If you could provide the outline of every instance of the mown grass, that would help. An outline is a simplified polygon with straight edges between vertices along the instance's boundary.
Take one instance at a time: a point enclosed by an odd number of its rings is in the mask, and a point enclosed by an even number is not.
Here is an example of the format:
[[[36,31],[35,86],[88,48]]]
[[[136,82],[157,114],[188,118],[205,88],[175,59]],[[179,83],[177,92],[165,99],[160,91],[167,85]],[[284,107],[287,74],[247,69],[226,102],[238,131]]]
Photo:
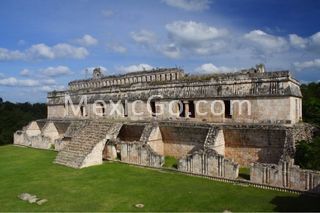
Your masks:
[[[222,211],[226,210],[237,211],[320,211],[319,198],[300,196],[288,193],[265,190],[212,181],[200,178],[187,176],[171,172],[166,172],[159,170],[145,169],[118,163],[109,163],[79,170],[53,164],[56,153],[52,151],[47,151],[11,146],[1,146],[0,151],[0,211],[166,211]],[[48,202],[41,206],[30,204],[17,198],[18,194],[26,192],[48,199]],[[133,206],[139,202],[146,206],[142,209],[138,209]]]

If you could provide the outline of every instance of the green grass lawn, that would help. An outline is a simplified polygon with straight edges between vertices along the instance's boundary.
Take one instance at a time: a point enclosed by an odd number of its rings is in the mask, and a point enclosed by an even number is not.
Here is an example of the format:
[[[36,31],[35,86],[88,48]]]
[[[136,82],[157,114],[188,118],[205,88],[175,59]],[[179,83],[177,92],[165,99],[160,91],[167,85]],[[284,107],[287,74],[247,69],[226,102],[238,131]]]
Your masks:
[[[118,163],[109,163],[79,170],[53,164],[56,153],[52,151],[47,151],[11,146],[1,146],[0,151],[0,211],[222,211],[226,210],[237,211],[320,211],[319,198],[294,195],[294,194],[259,189],[218,182],[196,177],[192,177],[170,172],[141,168]],[[19,194],[24,192],[35,194],[41,198],[45,198],[49,201],[41,206],[30,204],[17,198]],[[142,203],[146,206],[140,210],[133,206],[138,203]]]

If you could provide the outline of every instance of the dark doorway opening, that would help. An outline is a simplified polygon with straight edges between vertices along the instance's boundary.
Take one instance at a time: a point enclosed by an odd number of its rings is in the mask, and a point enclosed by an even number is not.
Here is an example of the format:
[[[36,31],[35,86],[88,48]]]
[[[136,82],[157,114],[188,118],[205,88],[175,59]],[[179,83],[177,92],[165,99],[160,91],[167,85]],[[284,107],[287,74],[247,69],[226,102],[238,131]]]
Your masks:
[[[194,101],[189,101],[189,117],[191,118],[195,118],[195,106]]]
[[[179,117],[186,117],[185,106],[183,102],[182,101],[178,103],[179,111],[180,112]]]
[[[122,102],[122,103],[124,115],[124,117],[128,117],[128,110],[127,101],[126,101]]]
[[[156,108],[155,101],[151,101],[150,104],[151,109],[152,113],[152,117],[156,117]]]
[[[84,106],[81,106],[80,109],[81,116],[84,117],[86,116],[86,111]]]
[[[225,111],[224,115],[225,113],[225,118],[232,118],[231,109],[231,101],[229,100],[224,100]]]

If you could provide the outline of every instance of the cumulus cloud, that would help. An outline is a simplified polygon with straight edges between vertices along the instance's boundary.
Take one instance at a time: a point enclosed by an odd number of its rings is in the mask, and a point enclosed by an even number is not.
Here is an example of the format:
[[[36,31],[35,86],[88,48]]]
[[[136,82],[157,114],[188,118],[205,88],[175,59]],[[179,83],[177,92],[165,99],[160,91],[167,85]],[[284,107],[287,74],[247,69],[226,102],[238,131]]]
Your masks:
[[[179,47],[178,47],[173,43],[167,45],[163,45],[160,51],[166,56],[170,58],[176,59],[180,57],[181,56],[181,52]]]
[[[57,85],[51,86],[45,85],[40,87],[39,86],[39,90],[43,92],[51,92],[55,90],[58,91],[64,90],[66,89],[65,86],[61,85]]]
[[[204,10],[209,9],[210,5],[210,1],[206,0],[163,0],[167,5],[181,9],[188,11],[200,11]]]
[[[174,22],[166,25],[166,28],[169,33],[173,38],[179,42],[184,43],[190,42],[193,43],[201,42],[219,38],[226,36],[227,32],[227,30],[223,29],[218,29],[212,26],[209,26],[203,23],[201,23],[190,21],[187,22],[183,21],[176,21]]]
[[[269,53],[280,52],[284,51],[288,49],[288,43],[286,39],[281,37],[268,34],[260,30],[254,30],[244,35],[244,37],[249,43],[249,45],[252,45],[258,51]]]
[[[42,70],[41,73],[46,76],[53,77],[61,76],[64,75],[68,75],[72,74],[71,69],[70,71],[69,67],[63,66],[59,66],[55,67],[49,67]]]
[[[166,49],[162,49],[162,53],[168,57],[176,58],[179,52],[180,57],[182,50],[186,53],[193,54],[204,55],[219,54],[227,51],[230,43],[229,40],[228,31],[225,29],[219,29],[213,26],[209,26],[204,23],[195,22],[191,21],[175,21],[175,22],[168,24],[165,26],[168,32],[170,43],[169,50],[173,50],[173,46],[175,51],[166,51]],[[174,53],[172,57],[172,52]]]
[[[87,46],[93,46],[97,44],[98,44],[98,40],[92,36],[87,34],[82,37],[83,38],[76,39],[76,43],[80,44],[78,45]]]
[[[203,64],[195,69],[195,72],[203,74],[210,74],[217,73],[234,72],[238,70],[236,68],[232,68],[223,66],[215,66],[214,64],[210,63],[205,63],[207,64]]]
[[[308,43],[307,39],[305,39],[295,34],[290,34],[289,37],[289,41],[292,46],[296,48],[302,48],[302,49],[307,47],[307,43]]]
[[[312,44],[316,45],[316,46],[320,47],[320,32],[318,32],[316,33],[310,37],[311,43]]]
[[[131,37],[135,42],[143,44],[150,45],[154,44],[157,40],[156,36],[153,32],[146,30],[141,30],[137,32],[131,32]]]
[[[22,71],[21,69],[20,75],[23,76],[30,76],[31,73],[30,72],[28,69],[23,69]]]
[[[81,59],[86,57],[89,53],[86,48],[82,47],[78,47],[65,43],[60,43],[53,46],[49,46],[45,44],[42,43],[33,45],[29,48],[23,51],[17,50],[9,50],[4,48],[0,48],[0,61],[19,60],[45,59],[66,58],[70,58]]]
[[[302,62],[296,62],[293,64],[294,66],[298,71],[312,69],[320,69],[320,59],[314,59],[314,60]]]
[[[119,53],[125,53],[127,52],[127,48],[121,45],[121,44],[116,43],[112,43],[107,45],[107,49],[108,49],[114,52]]]
[[[24,90],[30,92],[30,91],[34,91],[49,92],[55,90],[65,90],[65,86],[61,85],[58,85],[56,81],[53,79],[18,79],[15,77],[7,77],[9,78],[0,79],[0,86],[10,87],[25,88],[31,88],[27,90]]]
[[[147,64],[136,64],[138,65],[122,66],[118,67],[117,70],[123,73],[127,73],[139,71],[150,70],[154,69],[153,68],[151,65]]]
[[[58,83],[53,79],[45,79],[41,81],[43,84],[48,85],[55,85]]]
[[[320,53],[320,32],[317,32],[309,37],[305,37],[305,38],[299,36],[295,34],[291,34],[289,35],[289,39],[291,46],[297,49],[300,49],[317,53]]]
[[[8,78],[0,79],[0,85],[5,86],[16,87],[14,86],[23,87],[32,87],[39,86],[40,84],[40,82],[36,80],[30,79],[22,79],[24,80],[17,79],[14,77],[10,77]]]
[[[0,61],[17,60],[24,59],[26,57],[25,53],[21,52],[17,50],[9,50],[5,48],[0,48]]]

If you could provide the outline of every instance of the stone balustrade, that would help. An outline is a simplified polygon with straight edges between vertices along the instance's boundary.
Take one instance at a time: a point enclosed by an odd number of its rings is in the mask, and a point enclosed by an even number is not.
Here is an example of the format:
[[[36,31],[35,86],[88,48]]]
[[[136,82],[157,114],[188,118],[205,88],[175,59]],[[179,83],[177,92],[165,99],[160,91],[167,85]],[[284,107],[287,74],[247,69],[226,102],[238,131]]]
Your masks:
[[[73,81],[69,83],[69,90],[77,90],[91,88],[96,88],[109,87],[114,86],[129,85],[137,83],[147,83],[159,81],[175,81],[185,76],[184,72],[180,69],[174,68],[167,69],[161,69],[131,73],[123,75],[113,76],[102,77],[97,79],[92,79]]]

